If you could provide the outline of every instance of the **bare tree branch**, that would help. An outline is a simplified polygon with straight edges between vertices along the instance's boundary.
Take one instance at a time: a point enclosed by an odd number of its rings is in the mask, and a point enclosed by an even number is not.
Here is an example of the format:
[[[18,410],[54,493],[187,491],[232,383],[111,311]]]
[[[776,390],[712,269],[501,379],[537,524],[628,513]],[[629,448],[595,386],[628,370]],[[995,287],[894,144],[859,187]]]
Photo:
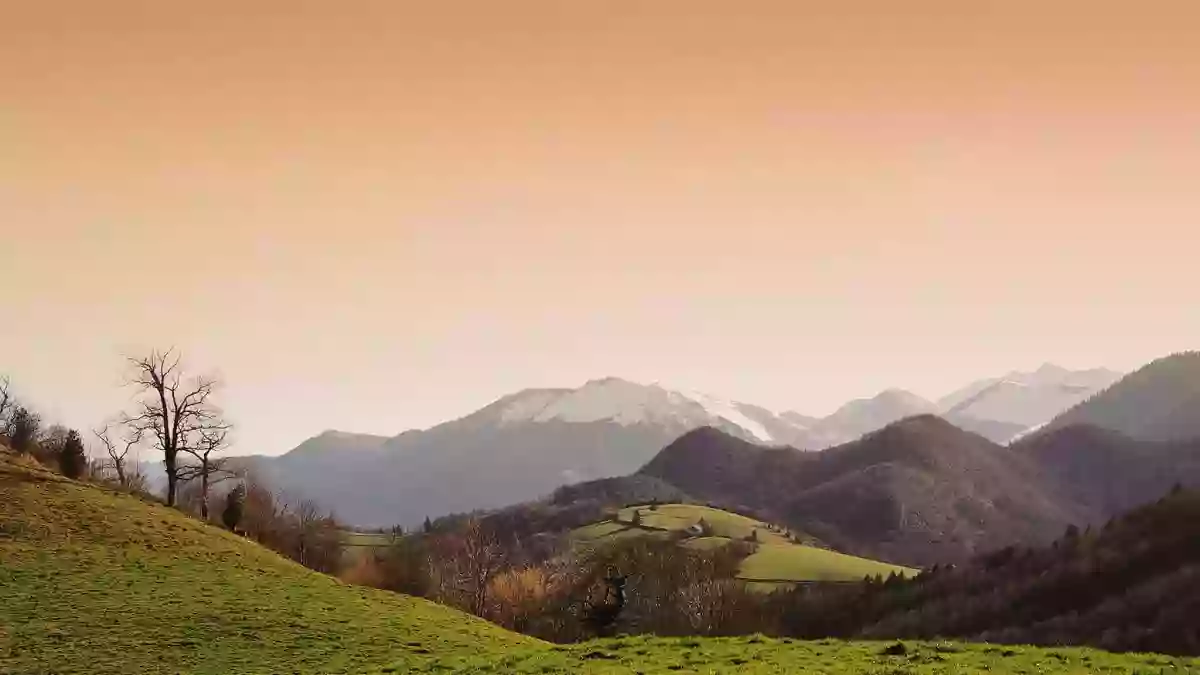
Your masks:
[[[7,436],[11,436],[11,414],[15,406],[15,398],[11,392],[10,380],[8,376],[0,377],[0,434]]]
[[[226,468],[226,459],[211,456],[227,448],[227,442],[230,425],[223,422],[211,422],[198,428],[194,446],[189,445],[179,448],[196,460],[197,464],[184,464],[179,467],[178,473],[180,480],[189,481],[199,478],[200,482],[201,518],[207,520],[209,514],[208,501],[210,486],[233,477],[235,473]]]
[[[144,427],[118,422],[108,423],[101,429],[94,429],[93,434],[102,443],[109,458],[107,464],[116,472],[119,484],[123,487],[129,487],[131,475],[127,473],[126,468],[127,457],[133,448],[142,442],[145,432]],[[124,430],[119,436],[115,434],[117,428]]]
[[[167,477],[167,503],[174,507],[181,468],[178,462],[180,451],[195,456],[204,467],[209,466],[208,457],[223,446],[229,426],[223,419],[221,412],[211,401],[218,387],[217,379],[209,377],[185,378],[180,354],[172,348],[164,352],[153,351],[145,357],[128,359],[130,370],[127,382],[141,391],[142,395],[134,411],[124,416],[123,422],[149,437],[163,454]],[[204,473],[205,480],[210,473],[206,467]],[[184,469],[185,474],[191,475],[191,470]]]

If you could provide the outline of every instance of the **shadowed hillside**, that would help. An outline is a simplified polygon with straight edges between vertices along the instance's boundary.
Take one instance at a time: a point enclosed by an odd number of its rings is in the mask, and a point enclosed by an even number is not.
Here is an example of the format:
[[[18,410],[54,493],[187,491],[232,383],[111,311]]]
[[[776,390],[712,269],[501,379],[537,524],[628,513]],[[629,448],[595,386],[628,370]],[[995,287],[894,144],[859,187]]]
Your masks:
[[[1042,476],[1053,481],[1055,498],[1082,516],[1078,524],[1100,524],[1109,518],[1142,505],[1165,493],[1176,483],[1200,487],[1200,439],[1163,442],[1135,441],[1119,433],[1093,427],[1070,427],[1033,436],[1013,446],[1012,451],[1034,462]]]
[[[910,581],[899,579],[855,589],[824,589],[778,598],[785,606],[787,632],[800,636],[835,635],[879,638],[948,636],[1005,643],[1090,644],[1110,649],[1191,654],[1200,653],[1200,529],[1200,492],[1180,490],[1150,505],[1142,507],[1095,530],[1071,529],[1052,546],[1041,548],[1009,547],[957,567],[929,571]]]
[[[643,468],[642,473],[660,478],[697,497],[768,512],[797,528],[848,552],[908,564],[922,564],[963,559],[990,546],[995,540],[1046,540],[1061,532],[1072,516],[1047,499],[1039,488],[1035,468],[984,438],[963,431],[933,415],[907,419],[848,444],[817,453],[803,453],[788,448],[768,449],[735,439],[712,429],[698,430],[679,439]]]
[[[1152,444],[1089,429],[1071,428],[1036,436],[1011,448],[1002,447],[931,415],[901,421],[855,442],[817,453],[759,446],[710,429],[697,430],[678,439],[641,470],[699,499],[765,514],[848,552],[910,565],[960,562],[975,554],[1014,543],[1048,543],[1069,524],[1097,524],[1163,494],[1175,481],[1200,485],[1200,443]]]
[[[1046,426],[1045,431],[1076,425],[1089,425],[1111,430],[1139,440],[1176,440],[1200,437],[1200,352],[1183,352],[1154,361],[1124,378],[1106,390],[1062,414]]]

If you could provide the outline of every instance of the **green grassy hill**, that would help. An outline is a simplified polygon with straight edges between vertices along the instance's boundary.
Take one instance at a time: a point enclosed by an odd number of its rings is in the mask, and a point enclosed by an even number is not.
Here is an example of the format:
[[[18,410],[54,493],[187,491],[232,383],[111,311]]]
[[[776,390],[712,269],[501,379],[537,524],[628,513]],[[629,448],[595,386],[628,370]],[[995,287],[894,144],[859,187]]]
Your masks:
[[[162,673],[247,674],[270,673],[582,673],[595,675],[689,673],[896,673],[921,674],[980,673],[1082,673],[1200,672],[1200,662],[1149,655],[1114,655],[1091,650],[1003,648],[995,646],[909,643],[901,650],[887,648],[891,643],[775,640],[758,637],[716,639],[628,637],[559,647],[509,632],[460,612],[418,599],[346,585],[303,568],[259,546],[159,505],[110,490],[69,481],[0,450],[0,673],[11,675]]]
[[[163,506],[101,488],[73,482],[0,453],[0,673],[176,673],[359,672],[389,662],[410,670],[432,663],[440,655],[459,653],[499,656],[516,646],[542,644],[434,603],[386,592],[344,585],[331,577],[314,573],[260,546]]]
[[[915,574],[916,570],[844,554],[813,546],[811,538],[792,533],[803,543],[795,543],[786,531],[749,517],[705,506],[689,504],[662,504],[625,507],[614,518],[576,529],[572,534],[577,541],[592,543],[633,536],[653,536],[685,531],[703,520],[709,524],[712,536],[696,536],[685,539],[683,545],[705,547],[721,546],[736,540],[743,540],[755,532],[758,540],[757,550],[744,561],[739,571],[739,578],[756,583],[757,587],[768,588],[773,584],[792,582],[861,580],[864,576],[887,576],[894,572],[907,576]],[[640,523],[633,524],[634,512],[640,513]]]

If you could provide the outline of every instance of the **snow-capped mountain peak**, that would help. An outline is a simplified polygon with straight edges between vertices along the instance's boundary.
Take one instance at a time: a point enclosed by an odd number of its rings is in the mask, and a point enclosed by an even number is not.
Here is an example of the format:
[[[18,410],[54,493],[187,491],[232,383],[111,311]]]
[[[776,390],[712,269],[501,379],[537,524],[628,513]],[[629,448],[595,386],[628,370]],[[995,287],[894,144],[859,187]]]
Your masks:
[[[500,402],[498,414],[502,424],[561,422],[582,423],[609,421],[624,426],[642,424],[666,425],[686,431],[701,426],[733,427],[749,439],[767,443],[788,442],[788,438],[780,438],[767,427],[779,425],[800,430],[795,424],[768,412],[772,419],[762,420],[763,409],[723,399],[699,392],[668,389],[656,384],[645,385],[614,377],[589,380],[577,389],[533,389],[510,396]]]

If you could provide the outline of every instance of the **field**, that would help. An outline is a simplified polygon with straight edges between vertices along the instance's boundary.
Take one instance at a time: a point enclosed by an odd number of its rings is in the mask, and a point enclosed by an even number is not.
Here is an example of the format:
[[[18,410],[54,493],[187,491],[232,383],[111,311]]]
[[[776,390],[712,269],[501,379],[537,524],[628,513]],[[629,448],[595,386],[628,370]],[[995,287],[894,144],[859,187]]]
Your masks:
[[[1148,655],[1114,655],[1088,650],[1046,650],[987,646],[907,643],[903,654],[889,655],[890,643],[804,642],[753,637],[720,639],[678,639],[627,637],[560,647],[509,632],[460,612],[418,599],[350,586],[298,566],[253,543],[156,504],[104,488],[69,481],[0,451],[0,673],[7,675],[175,673],[201,674],[450,673],[886,673],[890,674],[983,673],[1200,673],[1198,662]]]
[[[393,544],[395,540],[390,533],[357,532],[352,530],[346,530],[342,532],[343,546],[343,564],[347,566],[353,566],[355,562],[363,558],[371,556],[374,552]]]
[[[367,548],[388,546],[396,541],[390,533],[357,532],[348,530],[343,532],[343,537],[345,546],[350,547],[358,547]]]
[[[756,589],[769,590],[781,583],[859,580],[866,576],[887,576],[894,571],[906,575],[915,574],[915,570],[839,553],[814,546],[794,543],[784,530],[745,516],[704,506],[685,504],[662,504],[654,507],[638,506],[622,509],[615,520],[607,520],[578,529],[573,534],[577,541],[592,543],[632,536],[651,536],[684,530],[704,519],[711,528],[711,536],[695,536],[682,541],[684,546],[711,547],[724,545],[734,540],[743,540],[755,532],[759,543],[758,549],[744,561],[739,571],[739,578],[753,582]],[[632,525],[635,511],[640,514],[640,524]],[[802,542],[807,538],[796,533]]]
[[[1086,649],[1045,649],[945,643],[894,643],[778,640],[757,636],[737,638],[663,638],[629,637],[551,648],[518,648],[498,660],[487,657],[453,657],[434,666],[453,672],[533,674],[538,673],[579,673],[587,675],[665,675],[678,673],[748,675],[969,675],[989,673],[996,675],[1147,675],[1200,673],[1200,661],[1153,655],[1117,655]],[[903,653],[891,655],[900,644]]]

